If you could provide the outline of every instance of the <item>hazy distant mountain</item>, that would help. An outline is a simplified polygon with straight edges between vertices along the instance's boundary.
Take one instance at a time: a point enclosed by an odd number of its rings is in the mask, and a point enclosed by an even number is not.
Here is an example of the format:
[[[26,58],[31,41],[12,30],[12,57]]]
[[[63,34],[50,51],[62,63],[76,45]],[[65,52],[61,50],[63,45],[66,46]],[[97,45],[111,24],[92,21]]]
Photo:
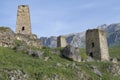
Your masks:
[[[100,26],[97,27],[97,28],[105,30],[107,34],[107,38],[109,47],[116,46],[116,45],[120,45],[120,23],[115,23],[117,24],[112,24],[108,25],[104,24]],[[67,44],[70,44],[74,46],[75,47],[85,47],[85,32],[79,32],[81,33],[77,33],[65,35],[63,35],[67,37],[66,38]],[[53,38],[53,36],[48,38],[46,37],[41,37],[40,39],[43,43],[44,46],[55,48],[57,45],[57,37],[54,36]]]
[[[57,37],[53,36],[51,37],[47,38],[49,37],[41,37],[40,39],[42,42],[44,46],[54,48],[57,46]]]
[[[64,35],[66,38],[67,44],[70,44],[74,46],[75,47],[85,47],[85,32],[81,32],[81,33],[72,34]],[[57,37],[54,36],[53,38],[53,36],[48,38],[46,37],[41,37],[40,39],[43,43],[43,45],[48,47],[55,48],[57,45]]]

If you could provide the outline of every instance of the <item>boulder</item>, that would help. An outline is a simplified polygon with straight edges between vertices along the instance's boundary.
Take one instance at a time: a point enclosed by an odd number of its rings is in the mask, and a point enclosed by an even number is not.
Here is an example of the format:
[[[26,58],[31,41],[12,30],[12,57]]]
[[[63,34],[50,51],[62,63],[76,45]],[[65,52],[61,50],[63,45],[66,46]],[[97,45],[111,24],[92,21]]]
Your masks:
[[[111,62],[115,63],[119,63],[118,62],[117,58],[113,58],[112,57]]]
[[[95,61],[92,57],[88,56],[87,57],[86,62],[91,62]]]
[[[33,56],[34,57],[38,57],[39,58],[43,56],[43,52],[37,50],[33,50],[29,49],[27,52],[27,54]]]
[[[102,77],[102,73],[98,70],[96,66],[92,66],[92,68],[95,74],[99,76],[100,77]]]
[[[80,62],[81,60],[81,58],[79,54],[79,49],[74,47],[70,45],[66,46],[61,52],[61,56],[65,57],[73,61],[77,61]]]
[[[28,48],[27,53],[28,55],[32,55],[33,54],[33,50],[29,49]]]
[[[43,52],[39,51],[33,51],[33,52],[32,56],[35,57],[39,57],[40,58],[43,54]]]
[[[45,61],[49,61],[47,60],[51,57],[45,57]]]
[[[13,50],[20,51],[25,51],[26,50],[26,46],[22,45],[20,46],[15,46],[14,45]]]

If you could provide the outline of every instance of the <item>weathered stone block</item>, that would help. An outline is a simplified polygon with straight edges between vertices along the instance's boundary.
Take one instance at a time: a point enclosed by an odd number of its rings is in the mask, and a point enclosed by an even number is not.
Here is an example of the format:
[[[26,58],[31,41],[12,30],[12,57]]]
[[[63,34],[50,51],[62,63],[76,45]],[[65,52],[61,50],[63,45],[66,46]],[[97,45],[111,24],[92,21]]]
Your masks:
[[[69,45],[67,46],[61,51],[61,55],[71,60],[80,62],[81,60],[80,53],[79,55],[79,50],[80,49],[76,48],[73,47]]]

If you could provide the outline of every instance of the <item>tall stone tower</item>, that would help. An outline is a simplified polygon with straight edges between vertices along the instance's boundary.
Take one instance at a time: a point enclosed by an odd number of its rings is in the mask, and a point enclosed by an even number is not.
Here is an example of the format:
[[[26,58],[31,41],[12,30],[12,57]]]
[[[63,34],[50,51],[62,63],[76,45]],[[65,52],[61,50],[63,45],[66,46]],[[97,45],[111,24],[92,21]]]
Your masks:
[[[106,37],[106,33],[102,30],[97,29],[93,29],[91,30],[87,30],[86,35],[86,53],[90,56],[96,60],[107,61],[109,61],[109,55],[107,41]]]
[[[57,37],[57,47],[66,47],[66,40],[64,36],[61,36]]]
[[[17,16],[16,29],[16,33],[25,34],[29,35],[32,34],[31,30],[31,26],[30,17],[29,6],[27,5],[19,5],[18,7]]]

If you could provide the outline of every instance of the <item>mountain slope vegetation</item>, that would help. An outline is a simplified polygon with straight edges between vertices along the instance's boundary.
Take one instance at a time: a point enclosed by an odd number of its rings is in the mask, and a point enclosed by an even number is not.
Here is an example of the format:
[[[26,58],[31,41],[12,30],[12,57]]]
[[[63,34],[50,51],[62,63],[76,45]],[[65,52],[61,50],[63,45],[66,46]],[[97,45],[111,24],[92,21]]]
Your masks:
[[[111,62],[95,62],[97,61],[91,62],[78,62],[70,61],[66,59],[61,57],[52,51],[56,49],[52,49],[48,48],[39,49],[37,50],[43,51],[45,51],[44,52],[43,56],[39,58],[30,56],[31,55],[27,55],[26,52],[22,51],[18,51],[8,48],[6,48],[0,47],[0,80],[12,80],[10,77],[11,71],[18,70],[19,70],[18,72],[22,71],[21,72],[21,76],[23,72],[23,74],[27,74],[27,79],[24,80],[96,80],[100,79],[105,80],[119,80],[120,78],[120,73],[114,73],[114,71],[109,67],[113,65],[114,65],[120,68],[120,63],[116,64],[115,64]],[[109,49],[111,58],[112,57],[115,57],[120,58],[120,54],[119,56],[120,51],[120,47],[114,47]],[[101,74],[96,74],[94,70],[94,68],[95,66],[100,73]],[[83,55],[85,52],[85,50],[83,49],[79,50],[81,51],[80,54],[82,53]],[[47,58],[48,56],[48,60],[44,60]],[[18,75],[17,73],[16,76]],[[12,74],[14,74],[13,72]]]

